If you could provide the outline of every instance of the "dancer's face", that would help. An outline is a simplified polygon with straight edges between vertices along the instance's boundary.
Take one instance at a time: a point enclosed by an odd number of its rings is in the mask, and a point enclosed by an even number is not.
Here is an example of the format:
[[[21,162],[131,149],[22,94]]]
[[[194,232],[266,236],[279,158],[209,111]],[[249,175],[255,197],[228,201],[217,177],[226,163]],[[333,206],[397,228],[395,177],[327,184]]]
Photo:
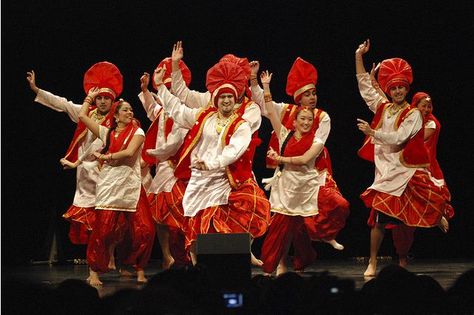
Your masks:
[[[298,113],[294,122],[294,126],[296,130],[297,130],[302,134],[310,132],[314,121],[314,116],[313,111],[309,109],[304,109],[306,110],[302,110]]]
[[[217,102],[217,106],[220,113],[225,117],[226,117],[230,116],[233,112],[235,103],[235,99],[233,94],[229,93],[223,93],[219,95]]]
[[[314,108],[316,107],[317,99],[316,89],[311,89],[304,92],[301,97],[300,104],[302,106],[304,106],[310,108]]]
[[[432,113],[432,103],[430,98],[428,97],[421,99],[420,101],[417,105],[417,107],[420,111],[422,113],[423,117],[425,117]]]
[[[397,104],[400,104],[404,102],[408,93],[408,91],[407,87],[400,85],[398,86],[390,87],[389,94],[393,102]]]
[[[110,97],[103,95],[98,95],[95,100],[95,103],[100,114],[104,115],[108,113],[112,105],[112,100]]]
[[[119,124],[127,125],[131,122],[134,116],[133,110],[131,106],[128,102],[122,102],[116,111],[115,116]]]

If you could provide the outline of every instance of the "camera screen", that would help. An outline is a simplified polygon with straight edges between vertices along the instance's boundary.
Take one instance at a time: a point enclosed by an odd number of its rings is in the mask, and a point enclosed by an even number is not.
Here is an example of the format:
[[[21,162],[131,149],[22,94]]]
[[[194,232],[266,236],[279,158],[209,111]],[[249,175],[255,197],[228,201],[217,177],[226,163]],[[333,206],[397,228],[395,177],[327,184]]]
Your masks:
[[[224,293],[223,296],[227,308],[235,308],[242,307],[243,305],[243,294],[241,293]]]

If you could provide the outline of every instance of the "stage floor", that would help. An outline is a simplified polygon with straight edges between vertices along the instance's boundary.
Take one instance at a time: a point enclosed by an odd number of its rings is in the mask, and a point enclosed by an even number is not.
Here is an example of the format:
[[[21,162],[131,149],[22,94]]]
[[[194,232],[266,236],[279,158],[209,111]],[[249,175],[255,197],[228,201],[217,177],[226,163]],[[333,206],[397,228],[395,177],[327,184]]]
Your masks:
[[[27,281],[53,287],[67,279],[78,279],[85,280],[88,275],[88,269],[86,265],[80,264],[68,264],[64,265],[50,264],[33,264],[31,265],[13,268],[8,268],[2,265],[2,286],[8,282],[17,280],[22,281]],[[408,267],[408,270],[417,274],[429,275],[439,282],[442,287],[446,289],[450,287],[459,276],[466,271],[474,267],[474,260],[413,260]],[[360,258],[358,259],[334,260],[320,260],[305,271],[302,275],[306,277],[320,272],[327,271],[332,275],[345,279],[351,279],[355,281],[356,287],[359,290],[368,279],[364,279],[363,275],[366,265],[366,259]],[[104,285],[98,288],[100,297],[112,294],[117,291],[126,288],[133,288],[140,289],[143,285],[138,285],[133,278],[120,277],[118,272],[110,272],[100,277]],[[158,260],[152,260],[146,270],[147,278],[161,271],[161,262]],[[382,260],[379,264],[378,271],[385,265],[394,263],[396,262],[388,258]],[[261,269],[252,267],[252,276],[262,274]]]

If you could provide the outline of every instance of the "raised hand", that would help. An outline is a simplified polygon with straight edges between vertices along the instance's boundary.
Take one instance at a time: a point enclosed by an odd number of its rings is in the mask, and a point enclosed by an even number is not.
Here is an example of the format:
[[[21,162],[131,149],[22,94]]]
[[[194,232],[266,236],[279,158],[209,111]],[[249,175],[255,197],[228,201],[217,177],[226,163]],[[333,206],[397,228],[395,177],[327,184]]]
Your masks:
[[[269,85],[271,81],[272,75],[273,74],[268,72],[270,71],[266,70],[262,72],[260,76],[260,81],[261,79],[262,84],[266,84]]]
[[[34,70],[29,71],[31,72],[27,72],[27,76],[26,78],[29,84],[31,89],[33,92],[38,93],[39,88],[36,85],[35,74]]]
[[[258,73],[259,69],[259,61],[252,61],[249,63],[251,70],[251,77],[256,77]]]
[[[88,95],[87,96],[92,98],[92,100],[96,100],[94,99],[98,96],[100,89],[97,87],[93,87],[88,91]]]
[[[148,87],[150,78],[150,75],[146,72],[144,72],[140,79],[140,85],[142,92],[144,92],[148,91]]]
[[[369,123],[363,120],[358,118],[357,121],[358,121],[357,125],[359,130],[360,130],[366,135],[370,136],[374,136],[375,132],[375,130],[371,128]]]
[[[368,39],[362,43],[360,44],[355,52],[356,54],[361,56],[368,52],[370,48],[370,40]]]
[[[171,56],[172,61],[174,62],[178,62],[182,59],[184,55],[183,50],[182,41],[177,41],[176,44],[174,44]]]

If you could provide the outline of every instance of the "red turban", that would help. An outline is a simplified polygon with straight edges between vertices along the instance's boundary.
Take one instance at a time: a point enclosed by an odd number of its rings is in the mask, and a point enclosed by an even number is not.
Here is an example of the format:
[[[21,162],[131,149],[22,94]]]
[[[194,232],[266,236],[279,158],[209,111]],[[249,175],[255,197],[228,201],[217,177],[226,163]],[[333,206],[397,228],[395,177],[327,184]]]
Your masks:
[[[234,63],[241,67],[245,74],[248,80],[250,79],[251,69],[250,64],[247,58],[241,58],[236,56],[232,54],[225,54],[219,61],[225,62],[229,62]]]
[[[385,93],[389,94],[390,89],[395,86],[400,85],[405,86],[408,90],[413,80],[413,75],[411,66],[404,60],[400,58],[392,58],[382,61],[380,66],[378,74],[378,81],[382,89]]]
[[[207,71],[206,82],[206,86],[211,94],[212,103],[216,106],[216,102],[219,95],[223,93],[233,93],[235,100],[242,94],[245,89],[247,82],[247,78],[242,68],[234,63],[222,61],[216,64]]]
[[[317,69],[310,63],[299,57],[294,61],[294,62],[288,74],[287,80],[286,91],[288,95],[293,97],[294,101],[298,104],[301,97],[304,92],[308,90],[315,89],[317,82]]]
[[[121,94],[123,87],[123,79],[122,75],[117,67],[113,64],[109,62],[103,61],[95,64],[87,70],[84,76],[83,84],[86,95],[92,87],[99,87],[99,95],[109,96],[113,101]]]
[[[172,61],[170,57],[168,57],[164,59],[158,64],[157,68],[162,67],[166,64],[166,70],[163,78],[163,82],[168,89],[172,88],[171,87],[171,80],[172,64],[171,66]],[[184,62],[184,61],[180,60],[179,63],[179,67],[181,71],[186,86],[190,86],[189,85],[191,81],[191,72]],[[155,90],[157,90],[157,88],[154,79],[152,81],[152,85]]]

